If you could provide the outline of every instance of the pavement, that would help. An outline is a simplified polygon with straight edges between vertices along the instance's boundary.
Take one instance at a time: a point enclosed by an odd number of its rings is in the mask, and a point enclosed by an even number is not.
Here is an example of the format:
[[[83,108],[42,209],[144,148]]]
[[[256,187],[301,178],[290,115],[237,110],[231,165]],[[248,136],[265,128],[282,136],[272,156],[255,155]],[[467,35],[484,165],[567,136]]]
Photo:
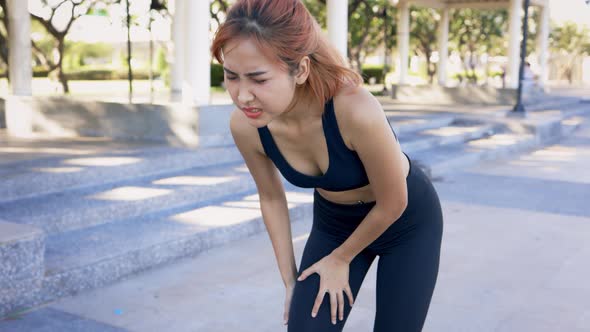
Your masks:
[[[445,223],[439,277],[423,332],[499,331],[574,332],[590,331],[590,285],[585,281],[590,271],[590,241],[590,206],[587,202],[590,186],[590,117],[586,116],[581,128],[565,140],[537,151],[503,160],[485,161],[471,167],[448,174],[434,182],[442,201]],[[0,331],[200,331],[213,332],[220,331],[287,331],[282,324],[284,290],[270,241],[266,233],[261,233],[180,261],[143,272],[112,285],[55,301],[33,311],[10,317],[0,323]],[[355,301],[355,305],[346,323],[345,332],[371,331],[375,313],[375,287],[377,263],[374,262]],[[311,219],[293,223],[292,228],[296,260],[298,264],[311,227]]]

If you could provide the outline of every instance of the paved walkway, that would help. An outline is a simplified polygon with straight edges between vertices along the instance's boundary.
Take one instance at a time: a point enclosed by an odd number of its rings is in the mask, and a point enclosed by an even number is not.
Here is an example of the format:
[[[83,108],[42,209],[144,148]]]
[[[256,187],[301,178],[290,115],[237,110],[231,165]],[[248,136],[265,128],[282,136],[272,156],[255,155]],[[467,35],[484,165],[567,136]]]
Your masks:
[[[443,202],[445,225],[439,278],[424,331],[438,332],[507,331],[561,331],[576,332],[587,331],[590,324],[590,286],[586,280],[589,273],[590,249],[590,207],[586,201],[590,190],[590,118],[585,118],[585,124],[576,134],[559,144],[509,160],[489,162],[447,176],[435,183]],[[57,301],[27,315],[0,322],[0,330],[5,331],[228,331],[287,331],[282,324],[284,293],[268,234],[262,233],[162,268],[152,270],[113,285]],[[371,331],[375,312],[376,263],[372,264],[344,330],[348,332]],[[296,259],[299,263],[312,221],[293,223],[293,233]]]

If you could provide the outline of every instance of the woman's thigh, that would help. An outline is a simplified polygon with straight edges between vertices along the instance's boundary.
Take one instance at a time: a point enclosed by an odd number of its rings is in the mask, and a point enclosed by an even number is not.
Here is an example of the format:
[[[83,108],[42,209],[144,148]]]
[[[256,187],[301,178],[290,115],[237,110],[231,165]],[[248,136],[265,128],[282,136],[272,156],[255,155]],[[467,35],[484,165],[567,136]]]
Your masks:
[[[439,226],[427,230],[418,228],[409,233],[393,248],[385,253],[379,255],[376,288],[376,313],[374,327],[374,332],[386,332],[393,331],[416,332],[421,331],[426,318],[438,275],[442,230]]]
[[[293,296],[291,301],[288,324],[288,332],[321,332],[342,331],[351,309],[347,296],[343,293],[345,298],[344,311],[344,320],[340,321],[338,317],[335,326],[331,321],[331,310],[329,296],[327,292],[315,318],[311,316],[312,309],[319,290],[320,281],[320,277],[316,272],[302,281],[296,281]],[[332,238],[327,234],[312,228],[303,252],[298,275],[299,275],[306,269],[329,254],[335,249],[343,243]],[[353,293],[353,299],[355,300],[361,285],[370,266],[376,256],[365,249],[355,257],[351,262],[349,266],[349,284]]]

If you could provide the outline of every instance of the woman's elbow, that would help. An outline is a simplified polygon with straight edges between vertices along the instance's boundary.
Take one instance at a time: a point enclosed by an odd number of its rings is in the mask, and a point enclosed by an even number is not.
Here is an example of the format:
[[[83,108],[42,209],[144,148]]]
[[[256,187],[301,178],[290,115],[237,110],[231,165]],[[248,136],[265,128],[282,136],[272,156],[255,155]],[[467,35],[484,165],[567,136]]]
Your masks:
[[[395,201],[388,204],[384,204],[384,213],[388,222],[393,223],[399,219],[406,209],[408,204],[408,200],[407,195],[403,195],[396,198]]]

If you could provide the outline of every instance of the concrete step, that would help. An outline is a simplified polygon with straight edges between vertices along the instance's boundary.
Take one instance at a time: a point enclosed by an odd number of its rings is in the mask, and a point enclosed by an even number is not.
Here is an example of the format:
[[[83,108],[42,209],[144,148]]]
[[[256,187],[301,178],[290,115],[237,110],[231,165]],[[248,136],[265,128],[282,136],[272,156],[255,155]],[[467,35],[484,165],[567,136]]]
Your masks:
[[[434,149],[423,150],[409,155],[411,159],[415,160],[426,173],[433,179],[440,177],[449,172],[456,171],[461,168],[472,165],[482,160],[497,159],[506,157],[512,154],[522,153],[530,150],[538,146],[538,141],[534,134],[518,134],[507,132],[503,132],[489,137],[473,140],[465,143],[438,147]]]
[[[31,290],[40,289],[44,270],[44,258],[45,248],[44,235],[42,231],[34,227],[12,223],[0,220],[0,318],[5,313],[14,310],[20,306],[26,306],[34,300],[32,296]]]
[[[150,176],[123,181],[112,184],[96,186],[86,189],[77,189],[19,200],[15,202],[0,203],[0,216],[11,221],[38,227],[48,235],[140,217],[152,217],[172,211],[197,206],[232,193],[255,190],[255,185],[244,163],[234,163],[227,165],[218,165],[207,167],[197,167],[177,172],[170,172],[163,176]]]
[[[486,124],[474,121],[469,121],[457,120],[449,125],[444,127],[419,131],[400,135],[400,140],[403,150],[408,153],[412,153],[423,150],[431,149],[440,146],[459,144],[472,140],[493,135],[502,130],[502,126],[497,124]]]
[[[408,133],[444,127],[450,125],[455,119],[457,115],[441,114],[415,115],[409,115],[405,112],[385,111],[387,117],[393,129],[397,135],[401,136]]]
[[[147,269],[169,263],[181,258],[195,255],[209,249],[265,230],[260,211],[258,198],[254,190],[247,193],[235,194],[216,200],[195,208],[171,212],[167,216],[149,219],[139,218],[119,223],[110,223],[76,231],[49,236],[46,240],[45,269],[42,287],[34,291],[28,306],[34,306],[88,289],[100,287]],[[292,222],[311,218],[311,205],[313,197],[309,191],[302,190],[286,185],[290,217]],[[9,303],[0,307],[0,318],[12,310],[24,309],[24,305],[15,305]]]
[[[548,95],[543,98],[533,98],[525,100],[524,105],[527,111],[531,111],[533,112],[546,110],[567,108],[573,106],[575,106],[580,103],[580,98],[575,97],[555,96]]]
[[[62,192],[69,190],[87,188],[99,185],[113,184],[130,179],[151,176],[164,175],[196,167],[203,167],[226,163],[238,162],[243,160],[236,147],[189,149],[166,147],[146,152],[140,151],[133,151],[111,154],[98,154],[82,157],[52,160],[42,160],[34,163],[34,167],[25,161],[22,167],[17,164],[3,165],[0,169],[4,169],[3,180],[0,186],[0,203],[5,202]]]

